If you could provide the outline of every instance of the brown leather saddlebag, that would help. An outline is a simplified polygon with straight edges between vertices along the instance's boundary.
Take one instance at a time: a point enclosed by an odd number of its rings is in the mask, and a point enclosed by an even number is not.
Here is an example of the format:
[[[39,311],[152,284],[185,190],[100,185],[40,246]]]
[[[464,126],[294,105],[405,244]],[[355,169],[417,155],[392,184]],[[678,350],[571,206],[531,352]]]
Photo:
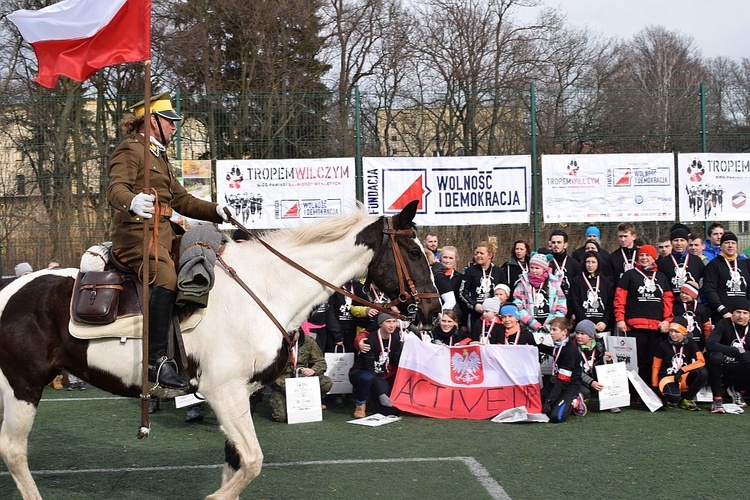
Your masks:
[[[120,294],[123,289],[124,278],[119,272],[112,270],[105,271],[91,271],[79,276],[74,289],[73,318],[77,322],[100,325],[113,323],[117,318],[118,306]]]

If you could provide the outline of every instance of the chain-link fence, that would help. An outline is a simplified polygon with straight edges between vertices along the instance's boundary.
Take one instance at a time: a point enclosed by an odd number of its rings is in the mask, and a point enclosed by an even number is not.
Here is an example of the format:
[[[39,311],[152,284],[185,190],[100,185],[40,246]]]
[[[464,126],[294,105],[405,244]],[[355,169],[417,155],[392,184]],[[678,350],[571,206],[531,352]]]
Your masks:
[[[175,95],[175,106],[186,118],[170,148],[171,159],[294,158],[377,156],[456,156],[571,153],[740,152],[750,151],[750,91],[744,88],[718,91],[695,89],[654,90],[598,89],[557,91],[549,89],[487,89],[468,94],[410,94],[338,96],[332,93],[268,92],[223,95]],[[141,96],[85,96],[73,91],[67,94],[38,93],[18,100],[0,95],[0,269],[7,276],[18,261],[29,261],[36,270],[55,257],[65,265],[77,265],[81,253],[90,245],[107,239],[111,210],[106,201],[108,157],[122,138],[117,123]],[[519,238],[533,242],[534,224],[508,225],[499,220],[479,226],[467,219],[465,226],[425,228],[438,233],[441,243],[458,246],[461,260],[469,261],[475,244],[492,234],[499,240],[498,264],[508,258],[511,242]],[[639,223],[639,233],[652,243],[668,232],[670,223]],[[585,224],[554,224],[569,233],[571,250],[582,244]],[[599,224],[605,248],[617,248],[615,224]],[[541,245],[553,228],[541,222],[541,193],[536,211]],[[703,224],[693,228],[703,233]],[[537,133],[531,136],[533,122]]]

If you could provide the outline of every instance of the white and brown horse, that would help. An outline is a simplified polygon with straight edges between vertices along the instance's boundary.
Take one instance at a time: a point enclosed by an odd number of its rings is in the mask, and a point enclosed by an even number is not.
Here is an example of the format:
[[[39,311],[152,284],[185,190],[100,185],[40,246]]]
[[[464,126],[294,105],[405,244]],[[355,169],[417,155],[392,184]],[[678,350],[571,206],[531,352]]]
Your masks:
[[[117,339],[80,340],[69,335],[69,306],[76,269],[43,270],[18,279],[0,291],[0,449],[0,453],[24,499],[41,498],[28,467],[27,440],[44,387],[63,369],[94,385],[115,394],[139,398],[141,390],[141,341],[132,339],[122,343]],[[263,456],[253,427],[248,396],[275,373],[277,365],[285,365],[288,353],[280,332],[226,270],[217,265],[215,281],[202,322],[184,335],[184,343],[197,387],[212,407],[227,438],[226,457],[221,487],[208,498],[235,499],[261,471]],[[387,295],[397,297],[403,289],[390,236],[384,236],[385,217],[371,218],[361,209],[354,214],[333,218],[303,227],[269,233],[263,239],[298,264],[330,283],[339,284],[365,276]],[[221,257],[258,296],[282,325],[291,331],[305,320],[312,307],[328,299],[332,291],[283,262],[254,240],[240,243],[229,242]],[[432,276],[416,232],[405,231],[395,236],[398,251],[417,291],[431,296],[401,303],[404,314],[408,306],[418,303],[418,321],[427,324],[433,323],[441,311]],[[395,229],[411,229],[417,202],[413,202],[390,220]]]

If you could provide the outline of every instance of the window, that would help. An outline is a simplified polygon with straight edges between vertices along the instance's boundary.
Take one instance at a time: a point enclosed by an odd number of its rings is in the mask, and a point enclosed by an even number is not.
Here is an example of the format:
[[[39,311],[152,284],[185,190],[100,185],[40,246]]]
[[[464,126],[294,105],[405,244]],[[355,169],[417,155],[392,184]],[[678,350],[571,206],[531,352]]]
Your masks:
[[[22,196],[26,194],[25,185],[25,175],[21,174],[17,174],[19,175],[16,175],[16,194],[20,196]]]
[[[390,137],[390,141],[393,142],[398,142],[398,136],[393,135],[391,136]]]
[[[395,149],[392,149],[392,156],[397,156],[399,154],[399,150]]]
[[[750,232],[750,221],[739,221],[738,224],[738,232],[742,233],[746,233]]]

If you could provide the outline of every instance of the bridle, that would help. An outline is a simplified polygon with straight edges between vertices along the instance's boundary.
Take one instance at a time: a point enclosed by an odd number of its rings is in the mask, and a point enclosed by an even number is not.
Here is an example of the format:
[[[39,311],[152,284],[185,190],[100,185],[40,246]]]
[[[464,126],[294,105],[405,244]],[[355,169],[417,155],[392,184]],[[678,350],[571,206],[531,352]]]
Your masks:
[[[414,284],[400,250],[396,236],[401,235],[416,237],[416,232],[413,228],[398,230],[394,228],[392,215],[384,218],[383,243],[372,260],[370,265],[381,260],[384,256],[386,245],[390,237],[400,289],[398,297],[384,306],[373,303],[327,281],[301,266],[254,234],[233,217],[229,209],[225,207],[225,213],[228,217],[229,222],[256,240],[272,253],[289,265],[321,284],[347,297],[360,304],[391,316],[397,319],[412,322],[416,319],[419,301],[424,298],[434,298],[439,297],[439,293],[420,293]],[[241,279],[233,268],[227,264],[219,253],[217,257],[222,265],[245,291],[249,294],[275,325],[289,345],[293,344],[291,337],[285,329],[260,299]],[[409,301],[406,316],[396,313],[389,308],[395,305]]]
[[[439,297],[439,293],[420,293],[416,288],[410,275],[399,246],[396,235],[404,235],[412,238],[416,237],[416,233],[413,228],[397,230],[393,226],[393,217],[384,217],[383,241],[378,254],[384,253],[389,237],[393,251],[400,291],[398,297],[383,307],[390,308],[397,304],[412,301],[407,307],[407,314],[406,318],[409,322],[413,322],[416,317],[420,300],[423,298],[434,298]],[[374,263],[380,260],[376,255],[371,262]]]

